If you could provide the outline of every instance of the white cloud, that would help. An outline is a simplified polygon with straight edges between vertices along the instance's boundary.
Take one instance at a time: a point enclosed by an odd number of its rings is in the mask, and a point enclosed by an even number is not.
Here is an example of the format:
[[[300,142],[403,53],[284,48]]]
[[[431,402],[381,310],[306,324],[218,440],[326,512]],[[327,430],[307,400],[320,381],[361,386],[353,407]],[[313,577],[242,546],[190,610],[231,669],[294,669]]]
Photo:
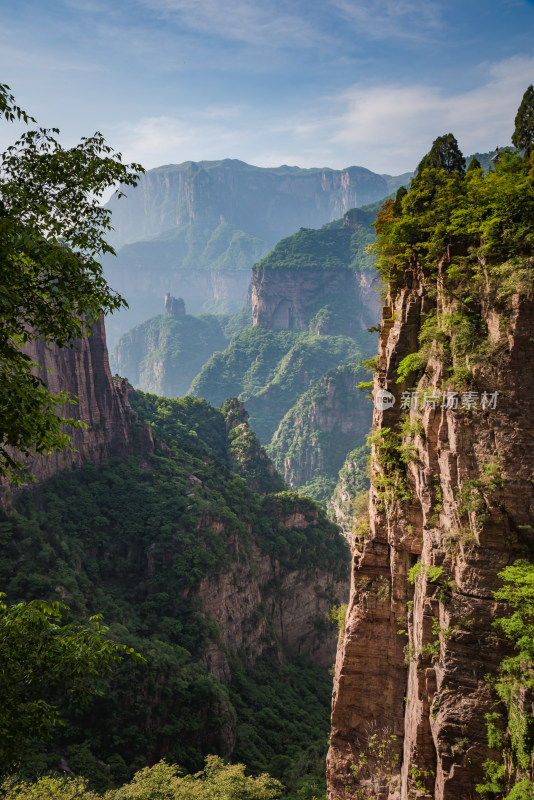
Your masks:
[[[534,58],[518,56],[496,64],[481,66],[487,78],[483,84],[471,90],[446,95],[442,89],[420,85],[405,86],[392,84],[370,88],[356,85],[339,95],[323,102],[324,114],[319,118],[299,118],[287,125],[305,145],[323,141],[325,149],[339,160],[341,154],[347,158],[345,165],[359,163],[381,172],[412,170],[436,137],[448,132],[454,133],[466,155],[476,150],[486,151],[509,143],[517,108],[534,72]]]
[[[179,117],[172,115],[146,117],[131,124],[124,123],[111,129],[107,136],[129,160],[141,161],[147,168],[189,160],[212,160],[226,157],[239,159],[262,166],[277,166],[283,163],[309,167],[362,165],[377,172],[400,173],[413,169],[438,135],[453,132],[466,156],[475,151],[487,151],[509,143],[517,108],[534,72],[534,57],[515,57],[500,63],[481,65],[478,72],[485,80],[471,90],[445,94],[442,89],[420,85],[382,85],[371,88],[354,85],[334,97],[323,98],[311,107],[301,108],[289,116],[236,105],[183,109]]]
[[[168,163],[178,163],[188,160],[212,160],[231,156],[234,151],[244,144],[243,140],[246,130],[241,137],[235,130],[236,109],[231,109],[229,114],[223,116],[219,107],[203,111],[193,119],[193,115],[185,113],[181,120],[170,116],[148,117],[143,118],[133,125],[125,124],[112,128],[112,137],[117,149],[121,151],[126,159],[138,161],[148,168]]]
[[[442,5],[434,0],[329,0],[330,5],[339,12],[354,28],[357,32],[375,39],[397,38],[416,39],[431,32],[439,31],[442,25],[441,16]]]
[[[315,27],[308,23],[302,13],[295,13],[295,3],[284,3],[266,3],[261,0],[142,0],[143,4],[155,12],[201,33],[213,34],[231,41],[237,41],[258,46],[276,47],[287,46],[311,47],[324,38],[322,33]]]

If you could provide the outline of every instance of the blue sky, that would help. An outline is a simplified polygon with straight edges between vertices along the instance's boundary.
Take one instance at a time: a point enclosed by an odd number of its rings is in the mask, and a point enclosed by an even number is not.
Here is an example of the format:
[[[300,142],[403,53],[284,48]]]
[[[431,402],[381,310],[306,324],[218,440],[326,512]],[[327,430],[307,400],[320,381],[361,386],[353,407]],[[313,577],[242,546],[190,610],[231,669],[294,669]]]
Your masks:
[[[516,111],[525,88],[534,81],[534,2],[523,0],[322,0],[13,0],[3,1],[0,23],[1,82],[9,84],[19,103],[44,125],[60,127],[65,144],[98,130],[129,160],[141,161],[146,168],[189,160],[235,158],[263,166],[291,164],[307,167],[363,165],[378,172],[399,173],[414,168],[435,137],[452,130],[465,154],[509,143]],[[0,130],[0,147],[9,144],[15,131],[4,124]]]

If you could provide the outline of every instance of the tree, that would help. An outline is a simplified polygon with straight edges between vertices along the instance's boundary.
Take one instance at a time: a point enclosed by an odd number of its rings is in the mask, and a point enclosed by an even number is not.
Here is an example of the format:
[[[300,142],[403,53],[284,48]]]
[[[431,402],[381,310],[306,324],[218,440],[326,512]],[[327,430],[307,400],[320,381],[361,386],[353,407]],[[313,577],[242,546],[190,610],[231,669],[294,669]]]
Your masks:
[[[102,694],[103,681],[111,674],[112,667],[126,654],[141,659],[132,649],[115,643],[106,636],[108,629],[101,625],[99,616],[91,617],[86,625],[65,622],[69,608],[56,602],[49,604],[37,601],[8,606],[0,593],[0,775],[7,774],[17,767],[33,742],[46,739],[55,726],[61,725],[60,708],[67,696],[75,704],[83,704],[96,694]]]
[[[525,92],[515,118],[515,129],[512,138],[512,144],[520,151],[525,149],[525,157],[529,157],[534,145],[534,86],[530,85]]]
[[[23,350],[26,345],[36,339],[72,348],[100,315],[124,306],[126,302],[106,285],[99,259],[102,254],[115,252],[105,239],[105,232],[111,229],[110,212],[98,203],[109,186],[136,186],[142,167],[137,164],[123,165],[120,153],[115,153],[99,132],[66,150],[56,139],[59,130],[38,128],[24,132],[17,142],[0,155],[0,269],[2,277],[0,292],[0,475],[19,481],[25,473],[22,458],[32,453],[44,453],[67,447],[70,441],[63,426],[81,424],[58,413],[58,404],[76,400],[63,393],[51,394],[38,374],[38,367]],[[27,124],[36,121],[16,105],[8,86],[0,84],[0,119],[11,122],[17,119]]]
[[[204,770],[193,775],[182,776],[178,767],[162,762],[136,772],[131,782],[117,789],[107,791],[102,800],[279,800],[284,788],[278,781],[265,774],[255,777],[246,776],[244,764],[227,764],[218,756],[207,756]],[[85,781],[79,778],[55,778],[45,777],[34,783],[4,784],[2,797],[6,800],[97,800],[101,797],[89,790]]]
[[[393,206],[393,212],[395,216],[402,216],[402,199],[408,194],[407,190],[405,186],[400,186],[397,191],[395,200]]]
[[[278,781],[265,774],[255,778],[246,776],[244,764],[226,764],[220,757],[212,755],[206,758],[205,769],[193,775],[178,776],[178,768],[162,762],[136,773],[131,783],[119,789],[106,793],[105,800],[159,800],[277,800],[281,795],[283,788]]]
[[[456,172],[462,174],[465,172],[465,159],[459,148],[457,140],[451,132],[435,139],[429,153],[424,156],[417,168],[417,175],[420,175],[425,168],[429,168],[441,169],[451,174]]]

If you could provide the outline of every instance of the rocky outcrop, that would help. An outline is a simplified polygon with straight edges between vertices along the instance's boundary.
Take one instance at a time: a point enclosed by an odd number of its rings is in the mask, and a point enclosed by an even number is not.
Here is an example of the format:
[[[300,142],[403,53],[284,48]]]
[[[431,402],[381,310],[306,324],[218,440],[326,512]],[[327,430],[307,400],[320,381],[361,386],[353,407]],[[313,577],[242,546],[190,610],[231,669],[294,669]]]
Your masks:
[[[222,411],[226,418],[227,440],[227,455],[233,469],[244,478],[253,490],[262,494],[282,491],[287,488],[284,481],[267,455],[259,440],[248,424],[249,415],[242,403],[235,398],[231,398],[222,405]]]
[[[444,366],[434,343],[424,374],[416,385],[396,384],[397,369],[402,358],[417,349],[417,336],[426,313],[437,302],[438,315],[452,312],[456,301],[444,298],[439,281],[432,283],[414,263],[387,298],[383,313],[375,391],[386,390],[394,395],[395,403],[375,412],[369,532],[356,541],[353,554],[352,583],[344,633],[338,648],[333,701],[331,747],[328,758],[328,798],[344,800],[351,798],[462,800],[477,797],[476,786],[482,779],[482,763],[490,756],[483,714],[493,709],[493,698],[485,676],[494,672],[504,653],[491,624],[499,612],[493,597],[498,572],[532,544],[534,440],[534,338],[534,304],[530,296],[513,297],[509,305],[510,323],[506,331],[495,323],[496,311],[487,297],[483,303],[484,317],[498,356],[474,369],[473,403],[441,404]],[[435,396],[433,402],[402,410],[402,390]],[[481,407],[482,392],[498,392],[496,406]],[[398,423],[407,418],[401,434]],[[397,430],[398,440],[388,436]]]
[[[288,569],[278,559],[264,553],[254,544],[252,552],[252,562],[241,559],[237,541],[232,568],[215,573],[202,581],[197,594],[202,599],[204,611],[217,622],[220,633],[219,641],[209,643],[204,659],[207,668],[225,682],[232,676],[227,656],[240,655],[246,663],[253,664],[264,653],[278,646],[285,657],[307,656],[313,665],[330,668],[335,659],[336,643],[332,630],[326,623],[326,616],[333,606],[341,602],[346,594],[348,582],[343,569],[331,571],[315,567],[306,571]],[[306,530],[317,521],[304,515],[301,520],[285,519],[287,527],[298,527],[306,536]]]
[[[344,170],[320,169],[302,169],[297,167],[259,168],[237,160],[227,159],[219,162],[189,162],[152,169],[143,175],[137,187],[128,191],[128,198],[117,201],[114,196],[107,206],[113,210],[114,245],[150,238],[166,230],[183,225],[206,225],[214,227],[224,221],[251,235],[258,237],[274,245],[277,241],[304,226],[317,227],[342,216],[349,208],[372,203],[386,196],[390,191],[384,178],[362,167],[350,167]]]
[[[354,274],[349,270],[344,269],[328,271],[320,268],[299,270],[285,269],[274,270],[256,267],[253,272],[251,299],[254,325],[274,330],[306,330],[314,312],[318,298],[323,298],[327,295],[354,292],[355,282]]]
[[[185,315],[186,311],[185,308],[185,304],[183,298],[176,298],[167,293],[164,299],[164,303],[165,313],[174,316],[178,316]]]
[[[274,330],[306,330],[315,315],[320,300],[325,303],[338,297],[353,298],[354,306],[358,308],[358,316],[353,323],[359,331],[364,330],[376,323],[378,316],[378,308],[375,276],[367,273],[358,274],[349,269],[339,269],[305,268],[294,270],[289,268],[273,269],[258,267],[253,270],[251,293],[251,301],[254,325]],[[320,334],[328,332],[328,327],[322,326],[320,319],[314,331]]]
[[[61,415],[83,422],[83,427],[69,430],[72,449],[51,453],[46,456],[37,456],[27,463],[31,474],[39,482],[49,478],[65,468],[71,468],[87,463],[97,464],[113,455],[125,456],[137,448],[151,450],[153,446],[150,428],[141,426],[138,430],[133,424],[135,418],[129,406],[127,381],[113,380],[109,365],[104,320],[102,316],[93,327],[90,334],[74,342],[72,348],[60,348],[54,345],[48,346],[36,339],[25,348],[32,361],[40,365],[39,375],[53,394],[64,390],[76,402],[63,405],[60,409]]]
[[[138,267],[129,263],[127,255],[119,254],[118,258],[106,261],[106,279],[115,290],[127,299],[130,307],[107,317],[106,324],[110,348],[116,344],[122,334],[151,317],[161,313],[162,298],[167,294],[183,299],[189,314],[216,313],[237,313],[245,306],[250,283],[250,271],[240,271],[173,269],[154,266],[146,267],[142,266]]]

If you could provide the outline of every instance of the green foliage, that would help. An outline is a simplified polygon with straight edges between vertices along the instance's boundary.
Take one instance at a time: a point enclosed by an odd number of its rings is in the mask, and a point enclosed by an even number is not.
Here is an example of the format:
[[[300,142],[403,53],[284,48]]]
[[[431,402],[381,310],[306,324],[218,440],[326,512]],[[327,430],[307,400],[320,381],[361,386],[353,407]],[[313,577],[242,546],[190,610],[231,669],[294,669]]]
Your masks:
[[[350,268],[360,272],[372,268],[372,260],[367,252],[367,247],[374,241],[374,235],[371,227],[376,213],[374,204],[366,207],[351,210],[346,216],[350,224],[344,225],[341,220],[329,223],[320,229],[303,229],[289,237],[281,240],[269,254],[254,266],[254,270],[271,269],[331,269]]]
[[[324,670],[312,666],[303,659],[297,659],[293,664],[281,665],[273,656],[265,656],[252,668],[232,663],[232,681],[229,688],[232,701],[238,715],[237,738],[235,758],[245,763],[255,773],[264,771],[283,782],[288,788],[288,798],[299,798],[298,788],[306,778],[319,780],[324,792],[324,767],[329,729],[332,679]]]
[[[228,764],[218,756],[207,756],[204,769],[192,775],[182,775],[180,769],[162,761],[151,767],[146,767],[135,774],[131,782],[118,789],[107,791],[103,800],[276,800],[281,797],[283,787],[278,781],[265,774],[253,777],[247,775],[243,764]],[[100,796],[89,790],[85,781],[79,778],[57,778],[45,777],[32,784],[24,782],[4,787],[3,800],[97,800]]]
[[[2,800],[100,800],[101,796],[89,790],[87,783],[83,778],[73,778],[45,776],[34,782],[7,780],[0,788]]]
[[[492,712],[485,716],[490,747],[502,751],[503,761],[488,760],[484,765],[486,782],[476,787],[482,796],[503,796],[507,789],[511,789],[504,800],[530,800],[534,794],[530,776],[532,759],[534,752],[534,721],[530,704],[525,702],[525,692],[533,687],[534,637],[534,564],[524,560],[519,560],[498,573],[504,585],[493,593],[496,601],[507,604],[508,614],[497,619],[495,624],[513,644],[515,652],[502,660],[496,677],[492,682],[504,713]]]
[[[411,584],[415,584],[418,575],[425,574],[429,582],[432,583],[437,582],[443,574],[443,567],[439,567],[434,565],[424,564],[422,562],[418,562],[409,570],[408,577]]]
[[[200,582],[233,566],[237,545],[242,561],[251,560],[253,540],[264,554],[275,555],[283,570],[331,569],[334,575],[346,575],[349,560],[345,545],[316,502],[287,491],[259,497],[232,469],[233,426],[241,427],[238,404],[229,404],[224,413],[195,398],[170,399],[137,393],[130,398],[133,406],[143,418],[152,422],[159,447],[154,454],[122,461],[117,459],[62,474],[18,497],[15,515],[0,517],[0,580],[12,598],[41,597],[68,602],[76,618],[102,611],[110,622],[110,635],[144,655],[146,662],[125,662],[118,666],[104,694],[82,713],[71,703],[60,707],[67,726],[56,731],[49,749],[32,748],[32,756],[24,761],[22,777],[56,768],[61,753],[74,771],[89,778],[92,790],[105,791],[126,780],[147,761],[165,757],[187,769],[199,770],[203,754],[225,752],[226,731],[242,723],[228,689],[201,665],[208,643],[219,638],[217,627],[203,611],[197,592]],[[284,698],[290,714],[283,737],[274,738],[269,746],[277,776],[290,766],[278,769],[276,760],[290,752],[291,770],[303,760],[297,776],[320,773],[316,749],[308,754],[310,726],[305,724],[294,743],[291,718],[304,719],[301,704],[310,705],[311,698],[297,691],[292,702]],[[317,718],[327,720],[316,736],[325,742],[330,694],[326,688],[318,694]],[[280,588],[276,582],[263,588],[264,612],[270,625],[267,606]],[[329,681],[325,671],[311,671],[312,693],[317,692],[314,682]],[[290,666],[292,687],[305,680],[299,666]],[[267,736],[267,716],[257,723],[257,736]],[[277,674],[271,666],[267,671],[285,686],[288,674]],[[327,635],[326,622],[317,619],[317,634]],[[249,467],[254,468],[254,448],[247,452]],[[307,529],[293,526],[294,519],[307,521]],[[273,688],[270,696],[283,695],[284,688]]]
[[[410,767],[408,772],[410,781],[418,792],[427,793],[428,791],[428,784],[434,779],[434,772],[430,769],[422,769],[414,765]]]
[[[132,783],[117,790],[106,794],[105,800],[275,800],[280,797],[283,788],[279,782],[265,774],[256,778],[247,776],[243,764],[227,764],[218,756],[208,756],[203,770],[193,775],[180,776],[176,768],[162,762],[150,768],[145,768],[135,775]]]
[[[22,349],[35,341],[72,347],[102,312],[118,309],[125,302],[110,290],[103,277],[99,259],[102,254],[114,252],[103,236],[110,228],[110,212],[98,203],[108,187],[118,183],[135,186],[142,168],[138,164],[122,165],[120,154],[113,152],[99,132],[69,149],[63,148],[55,137],[57,129],[25,130],[19,140],[0,155],[0,261],[2,273],[2,292],[0,296],[0,415],[2,422],[0,445],[0,473],[18,481],[26,475],[23,457],[36,452],[43,454],[67,447],[69,440],[61,425],[74,423],[58,411],[57,406],[67,400],[65,393],[49,393],[43,380],[34,373],[36,365]],[[0,117],[10,122],[16,118],[27,123],[36,121],[16,106],[7,86],[0,84]]]
[[[331,610],[327,614],[327,618],[336,625],[340,634],[343,632],[345,624],[345,620],[348,606],[345,604],[333,606]]]
[[[261,494],[283,491],[286,487],[284,482],[265,453],[256,435],[248,426],[248,414],[241,403],[235,397],[225,402],[220,409],[226,420],[227,433],[227,451],[230,463],[235,471],[244,477],[250,487]]]
[[[374,478],[374,483],[379,495],[379,506],[383,509],[395,503],[409,501],[412,496],[406,476],[406,466],[413,458],[413,450],[404,446],[401,434],[387,426],[377,430],[368,437],[367,444],[372,447],[372,454],[379,469]]]
[[[186,394],[192,381],[205,363],[216,351],[224,350],[229,342],[224,330],[223,317],[208,315],[197,317],[185,314],[177,316],[161,314],[142,323],[123,335],[114,349],[111,367],[135,386],[147,391],[170,397],[178,397]]]
[[[526,778],[517,783],[506,796],[505,800],[534,800],[534,784],[530,779]]]
[[[216,353],[204,366],[191,385],[191,394],[205,398],[214,405],[220,405],[229,397],[236,396],[246,404],[251,416],[251,424],[262,442],[268,442],[284,416],[306,390],[322,377],[327,370],[340,364],[357,360],[360,354],[356,342],[347,336],[317,335],[304,331],[299,332],[286,330],[274,331],[255,326],[238,333],[224,353]]]
[[[371,799],[379,797],[389,790],[398,788],[398,774],[400,754],[396,735],[386,729],[379,731],[375,730],[367,737],[365,750],[361,752],[357,762],[351,766],[351,770],[357,782],[373,792]],[[355,794],[362,797],[365,795]]]
[[[444,171],[451,174],[457,172],[462,174],[465,170],[465,160],[459,148],[457,140],[451,133],[439,137],[434,141],[431,149],[428,154],[424,156],[418,167],[416,176],[412,182],[412,187],[423,171],[425,169],[431,168]]]
[[[527,89],[524,94],[515,119],[515,128],[512,137],[512,142],[517,149],[521,151],[524,150],[527,157],[529,156],[534,144],[534,86],[530,85]]]
[[[372,404],[357,392],[357,386],[362,373],[362,369],[352,364],[346,364],[330,370],[315,384],[305,392],[283,418],[273,436],[267,451],[280,470],[285,470],[286,479],[293,485],[297,485],[302,493],[309,494],[324,503],[329,499],[336,484],[336,478],[347,456],[347,449],[353,449],[362,444],[362,438],[370,428],[372,420]],[[343,436],[339,431],[339,420],[343,420]],[[301,476],[308,479],[304,487]]]
[[[470,168],[465,174],[461,156],[454,141],[443,142],[443,136],[435,142],[430,154],[423,159],[417,176],[400,204],[388,200],[379,212],[375,225],[377,240],[373,250],[377,255],[379,271],[386,282],[394,288],[406,269],[419,268],[426,287],[430,313],[423,319],[417,351],[406,355],[399,367],[398,382],[422,377],[431,351],[442,361],[448,377],[444,384],[459,387],[473,382],[475,374],[491,366],[498,366],[507,349],[504,326],[510,313],[510,298],[515,293],[523,294],[530,291],[534,277],[534,235],[532,227],[534,212],[534,196],[530,163],[509,149],[501,151],[500,161],[486,174],[472,160]],[[502,321],[500,336],[490,337],[486,317],[488,307],[498,313]],[[449,313],[437,313],[436,303],[438,274],[443,303],[454,309]]]
[[[505,776],[506,770],[504,764],[500,764],[492,759],[488,759],[483,764],[485,783],[481,784],[477,784],[476,788],[478,793],[483,797],[487,797],[492,798],[498,795],[502,796],[505,786]]]
[[[100,617],[92,616],[86,625],[65,622],[69,609],[56,601],[50,604],[36,601],[8,606],[0,594],[0,688],[1,706],[0,729],[0,775],[6,774],[19,765],[32,743],[49,738],[53,727],[64,724],[59,711],[66,697],[77,706],[85,704],[92,696],[103,693],[106,679],[111,676],[112,668],[125,655],[136,655],[132,649],[115,643],[107,635],[109,629],[101,625]]]
[[[174,448],[187,451],[197,456],[210,455],[227,464],[227,438],[226,421],[224,415],[204,400],[191,397],[173,399],[137,391],[130,396],[130,403],[132,408],[140,418],[150,424],[155,437],[166,442]]]

